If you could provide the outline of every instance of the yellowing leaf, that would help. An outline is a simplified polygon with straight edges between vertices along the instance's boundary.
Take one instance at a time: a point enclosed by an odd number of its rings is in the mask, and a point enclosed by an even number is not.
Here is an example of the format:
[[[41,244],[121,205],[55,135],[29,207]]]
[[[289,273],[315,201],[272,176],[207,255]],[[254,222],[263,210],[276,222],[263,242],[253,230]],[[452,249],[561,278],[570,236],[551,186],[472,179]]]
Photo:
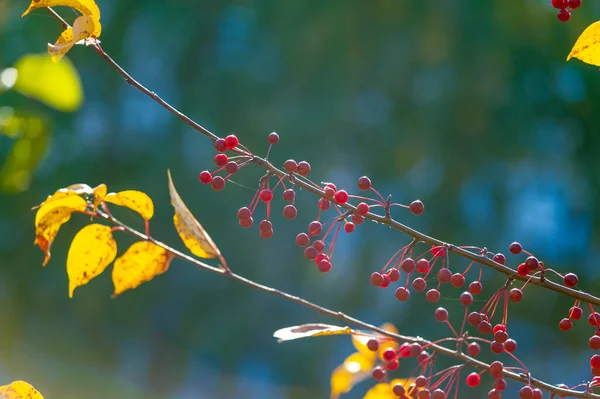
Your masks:
[[[393,393],[392,386],[386,383],[379,383],[368,390],[363,399],[398,399],[398,397]]]
[[[597,21],[586,28],[577,40],[567,58],[567,62],[572,58],[576,58],[588,64],[600,66],[600,21]]]
[[[146,220],[152,219],[154,212],[154,205],[150,197],[146,194],[142,192],[133,190],[127,190],[116,193],[109,193],[104,198],[104,202],[113,203],[113,204],[126,207],[138,213]]]
[[[277,330],[273,335],[277,339],[279,343],[300,338],[311,337],[334,335],[353,334],[356,332],[348,327],[342,327],[317,323],[312,323],[289,327]]]
[[[171,203],[175,209],[174,224],[177,231],[185,246],[195,255],[202,258],[210,258],[221,257],[221,253],[204,229],[191,213],[177,192],[172,181],[170,171],[168,171],[169,186],[169,190],[171,198]]]
[[[79,11],[84,15],[88,15],[96,17],[99,21],[100,17],[100,11],[94,0],[33,0],[28,8],[22,15],[22,17],[26,16],[31,11],[39,8],[46,7],[65,6],[73,8]]]
[[[33,386],[28,383],[24,381],[15,381],[7,385],[0,386],[0,398],[5,399],[44,399],[40,392],[37,391]]]
[[[151,242],[136,242],[121,256],[116,259],[113,269],[112,278],[115,288],[113,298],[127,290],[136,288],[141,284],[151,280],[156,276],[166,272],[174,255],[163,248]]]
[[[69,60],[65,60],[59,64],[54,63],[49,55],[45,54],[34,55],[26,55],[22,57],[16,62],[14,66],[17,71],[17,80],[14,86],[15,90],[24,95],[42,102],[51,107],[60,111],[67,112],[72,112],[78,109],[83,102],[83,91],[80,79],[76,69]]]
[[[56,63],[77,43],[88,38],[96,38],[100,36],[101,32],[101,26],[100,22],[95,16],[85,15],[77,18],[72,26],[63,31],[54,45],[48,43],[48,51],[52,58],[52,61]]]
[[[370,376],[374,365],[374,356],[368,357],[361,353],[354,353],[347,357],[344,362],[333,371],[331,378],[331,393],[330,395],[331,399],[336,399],[342,394],[349,392],[352,388],[352,387]]]
[[[69,298],[73,296],[74,289],[78,287],[86,284],[92,279],[102,273],[111,262],[115,259],[117,252],[117,246],[112,234],[110,227],[98,224],[90,224],[79,231],[74,238],[68,251],[67,264],[67,271],[69,279]]]
[[[51,256],[50,249],[55,238],[61,226],[69,220],[73,212],[85,212],[87,205],[85,200],[73,192],[59,190],[51,197],[44,202],[37,211],[35,219],[36,237],[34,244],[38,246],[45,254],[45,258],[42,266],[46,266]]]
[[[93,189],[92,193],[94,197],[93,198],[93,210],[95,211],[100,204],[102,202],[103,202],[104,198],[107,194],[107,186],[104,184],[100,184]]]

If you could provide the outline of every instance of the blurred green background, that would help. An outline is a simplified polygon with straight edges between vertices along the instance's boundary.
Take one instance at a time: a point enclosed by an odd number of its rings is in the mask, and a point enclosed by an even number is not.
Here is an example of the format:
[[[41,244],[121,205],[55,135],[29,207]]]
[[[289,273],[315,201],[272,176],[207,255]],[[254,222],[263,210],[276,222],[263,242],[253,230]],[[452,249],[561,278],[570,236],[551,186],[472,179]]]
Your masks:
[[[369,174],[379,191],[405,203],[420,197],[427,209],[419,218],[402,209],[393,212],[400,221],[455,244],[484,246],[505,253],[510,242],[518,240],[558,272],[572,271],[580,275],[580,287],[598,296],[600,161],[600,139],[597,120],[600,89],[597,68],[564,59],[581,31],[600,16],[600,3],[585,0],[568,24],[558,22],[549,0],[465,1],[350,0],[256,1],[135,1],[97,0],[102,12],[102,47],[131,74],[194,119],[221,136],[234,131],[245,145],[260,153],[267,150],[266,134],[276,130],[282,138],[269,157],[278,166],[287,158],[310,160],[315,181],[332,181],[355,192],[356,177]],[[34,246],[33,207],[59,188],[74,183],[107,184],[111,191],[134,189],[146,191],[158,207],[151,227],[156,237],[183,249],[172,226],[165,171],[170,168],[182,197],[219,246],[233,270],[245,276],[374,323],[393,322],[402,332],[437,339],[450,334],[431,317],[435,307],[415,293],[408,303],[398,303],[391,289],[382,290],[369,285],[367,277],[410,240],[398,232],[368,223],[338,241],[332,272],[322,276],[294,244],[294,238],[317,213],[316,198],[298,192],[299,217],[293,222],[281,220],[281,200],[274,202],[274,238],[262,241],[256,229],[239,229],[235,211],[248,203],[263,171],[252,166],[240,172],[222,193],[197,183],[197,172],[212,167],[212,144],[133,88],[91,50],[78,45],[68,54],[76,74],[70,84],[38,65],[39,74],[20,74],[12,90],[0,89],[0,119],[4,135],[0,136],[0,343],[0,383],[22,378],[34,384],[47,398],[328,398],[330,372],[353,350],[348,337],[323,338],[279,344],[270,335],[280,327],[308,322],[337,322],[296,305],[196,269],[176,259],[168,273],[112,301],[109,271],[76,291],[74,299],[68,300],[65,258],[71,238],[89,219],[79,215],[60,230],[48,268],[41,268],[43,254]],[[509,331],[519,342],[518,354],[537,378],[574,385],[590,377],[586,341],[594,331],[583,321],[566,334],[558,330],[558,321],[566,315],[572,301],[530,286],[521,304],[509,306]],[[15,77],[12,68],[24,55],[43,53],[61,32],[60,25],[42,10],[20,19],[28,1],[0,0],[0,68],[5,86]],[[457,299],[460,290],[445,286],[441,301],[459,327],[462,315]],[[65,104],[48,106],[26,87],[73,96]],[[481,306],[505,279],[484,271],[484,291],[476,305]],[[143,228],[135,213],[117,209],[117,216],[136,227]],[[366,381],[345,397],[358,399],[372,384]],[[76,105],[77,74],[86,98],[79,109]],[[117,238],[122,252],[133,240],[122,234]],[[468,263],[456,257],[451,266],[461,271]],[[72,9],[57,9],[69,21],[76,17]],[[493,383],[485,376],[479,396]],[[463,387],[461,397],[475,393]],[[411,373],[407,363],[399,375]]]

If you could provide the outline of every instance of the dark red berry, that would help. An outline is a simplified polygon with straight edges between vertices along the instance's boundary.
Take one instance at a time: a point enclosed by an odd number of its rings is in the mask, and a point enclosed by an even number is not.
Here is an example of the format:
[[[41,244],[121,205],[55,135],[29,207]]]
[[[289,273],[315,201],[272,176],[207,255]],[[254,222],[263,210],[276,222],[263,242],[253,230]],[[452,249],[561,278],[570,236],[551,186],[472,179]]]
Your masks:
[[[521,263],[517,268],[517,272],[519,276],[526,276],[529,274],[529,270],[526,265],[525,263]]]
[[[386,348],[382,354],[383,359],[386,361],[390,361],[396,358],[396,352],[395,350],[391,348]]]
[[[412,285],[413,289],[418,292],[421,292],[425,290],[427,286],[426,282],[422,277],[421,279],[420,277],[413,280]]]
[[[433,256],[437,257],[441,257],[445,255],[446,251],[445,247],[433,245],[431,249],[431,252]]]
[[[386,368],[388,371],[392,371],[398,369],[399,365],[399,361],[396,359],[394,359],[386,363]]]
[[[393,386],[392,391],[396,396],[401,397],[405,396],[406,389],[402,383],[398,383]]]
[[[273,230],[271,229],[267,229],[269,230],[260,230],[260,232],[259,232],[261,237],[267,239],[271,238],[273,234]]]
[[[502,397],[502,396],[501,392],[494,389],[493,389],[489,391],[487,397],[489,399],[501,399]]]
[[[588,341],[588,345],[591,349],[595,350],[599,350],[600,348],[600,336],[596,335],[591,336]]]
[[[590,366],[596,368],[600,368],[600,355],[596,354],[590,358]]]
[[[435,389],[432,393],[431,391],[431,398],[429,399],[446,399],[446,393],[444,390],[437,388],[439,389]]]
[[[535,270],[540,266],[540,262],[539,261],[535,256],[530,256],[526,259],[525,263],[527,267],[530,271],[534,271]]]
[[[567,287],[573,287],[577,285],[578,281],[578,276],[573,273],[569,273],[565,275],[563,279],[564,283]]]
[[[531,399],[542,399],[543,395],[542,391],[538,388],[534,388],[536,389],[533,389],[533,398]]]
[[[515,340],[511,339],[507,339],[504,343],[504,348],[506,351],[507,352],[511,353],[515,351],[517,348],[517,343]]]
[[[275,132],[273,132],[268,135],[268,140],[269,144],[274,145],[275,143],[276,145],[279,140],[279,135]]]
[[[528,386],[525,386],[521,388],[519,392],[520,399],[533,399],[533,390],[532,388]]]
[[[346,222],[344,225],[344,230],[346,233],[350,233],[354,232],[355,228],[355,227],[354,223],[350,222]]]
[[[253,222],[253,218],[251,217],[244,219],[239,219],[239,223],[241,227],[246,228],[248,228],[252,226]]]
[[[383,281],[383,277],[380,273],[376,272],[373,272],[370,277],[370,282],[375,286],[381,286],[381,285]]]
[[[251,217],[252,215],[252,213],[249,208],[245,207],[243,207],[238,210],[237,215],[238,219],[247,219]]]
[[[304,251],[304,255],[307,259],[311,260],[315,260],[318,255],[318,251],[313,247],[311,246],[307,246]]]
[[[569,318],[573,319],[574,320],[578,320],[582,317],[583,313],[582,309],[579,307],[574,306],[573,308],[572,306],[569,312]]]
[[[320,198],[318,202],[318,206],[320,210],[328,210],[330,207],[331,203],[328,199],[322,198]]]
[[[410,211],[415,215],[420,215],[424,210],[424,205],[420,200],[416,200],[412,202],[411,203],[409,206]]]
[[[340,190],[336,192],[334,197],[336,202],[339,204],[343,204],[347,202],[349,198],[349,197],[348,193],[344,190]]]
[[[493,260],[498,263],[504,265],[506,261],[506,257],[501,253],[496,253],[498,254],[494,255]]]
[[[226,165],[225,169],[229,174],[233,174],[237,172],[239,169],[239,165],[234,161],[229,161]]]
[[[383,280],[380,286],[382,288],[386,288],[390,285],[391,281],[391,280],[387,274],[382,274]]]
[[[356,214],[353,214],[351,217],[352,220],[354,224],[359,225],[363,223],[364,221],[364,217],[360,215]]]
[[[212,175],[208,170],[207,172],[206,170],[199,173],[199,179],[201,183],[206,184],[210,183],[212,180]]]
[[[402,270],[407,273],[412,273],[410,272],[414,271],[416,265],[415,264],[414,260],[411,258],[406,258],[402,261],[401,266]]]
[[[505,331],[499,330],[494,333],[494,339],[496,342],[503,343],[507,341],[508,339],[508,335]]]
[[[467,376],[466,381],[467,386],[471,387],[475,387],[479,385],[480,383],[480,377],[478,373],[474,372]]]
[[[511,301],[512,302],[517,303],[521,301],[523,297],[523,293],[521,289],[517,288],[514,288],[510,290],[509,294],[509,298]]]
[[[559,326],[560,330],[565,331],[567,331],[571,329],[573,324],[571,320],[567,318],[563,318],[559,323]]]
[[[225,139],[219,138],[214,143],[214,148],[219,152],[225,152],[227,149],[226,142],[225,144]]]
[[[557,14],[557,18],[562,22],[567,22],[571,17],[571,12],[565,9],[560,9]]]
[[[318,221],[313,221],[309,223],[308,227],[308,231],[311,236],[314,235],[318,235],[321,233],[322,229],[322,224]]]
[[[297,215],[297,210],[295,206],[293,205],[286,205],[283,209],[283,214],[286,219],[291,220],[295,219]]]
[[[428,260],[424,258],[420,258],[416,263],[415,267],[418,272],[424,274],[428,272],[430,267],[430,264]]]
[[[359,189],[365,191],[363,190],[368,190],[372,187],[371,182],[369,178],[365,176],[363,176],[359,178],[357,184]]]
[[[510,243],[509,250],[512,254],[517,255],[521,253],[522,252],[522,248],[521,244],[517,242]]]
[[[450,284],[455,287],[457,288],[461,288],[465,283],[465,278],[462,274],[458,273],[454,273],[456,274],[453,274],[450,280]]]
[[[447,268],[443,268],[439,269],[437,274],[438,280],[442,284],[450,282],[450,280],[452,276],[452,272]]]
[[[460,296],[460,301],[463,306],[467,306],[467,307],[471,305],[473,301],[473,297],[471,293],[467,292],[463,292]]]
[[[502,377],[503,367],[503,363],[499,361],[495,361],[490,364],[490,373],[492,377],[496,378],[500,378]]]
[[[228,156],[222,153],[218,153],[220,154],[216,154],[214,158],[214,161],[217,166],[224,166],[227,164],[228,160]]]
[[[273,197],[273,192],[269,189],[264,189],[260,192],[259,196],[262,201],[267,202],[271,201]]]
[[[504,391],[506,388],[506,384],[507,386],[506,380],[502,378],[496,378],[494,382],[494,389],[498,391]]]
[[[588,317],[588,323],[593,326],[599,326],[600,322],[600,314],[597,312],[593,312],[595,313],[591,313]]]
[[[493,329],[493,333],[496,334],[496,332],[501,331],[507,332],[506,327],[506,326],[502,324],[496,324]]]
[[[222,177],[218,176],[215,176],[211,182],[211,186],[213,190],[218,191],[223,190],[225,187],[225,181]]]
[[[325,248],[325,244],[324,241],[320,240],[315,240],[312,244],[313,247],[320,253],[322,253],[323,252]]]
[[[327,254],[319,253],[319,255],[315,258],[315,262],[318,266],[318,263],[322,260],[330,260],[329,256]]]
[[[468,291],[473,295],[477,295],[481,293],[482,289],[482,285],[480,281],[474,281],[469,284]]]
[[[297,168],[297,173],[302,176],[306,176],[310,173],[311,169],[311,168],[309,163],[305,161],[302,161],[298,163]]]
[[[287,189],[282,192],[282,197],[285,201],[292,202],[295,198],[295,191],[292,189]]]
[[[474,357],[478,356],[481,350],[479,344],[475,342],[471,342],[467,347],[467,352],[469,355],[470,356]]]
[[[448,320],[448,314],[447,310],[441,307],[435,310],[434,315],[437,321],[440,322],[444,322]]]
[[[468,315],[467,319],[468,323],[473,326],[478,326],[482,320],[481,315],[480,313],[476,312],[472,312]]]
[[[259,225],[259,229],[262,231],[263,230],[272,230],[272,223],[268,220],[264,219],[266,220],[262,220]]]
[[[378,350],[379,346],[379,342],[377,339],[373,339],[373,338],[368,340],[366,345],[369,350],[374,352]]]
[[[400,271],[397,269],[390,269],[387,274],[390,278],[391,281],[394,282],[398,281],[400,277]]]
[[[310,241],[310,240],[309,236],[305,233],[301,233],[297,235],[295,241],[297,245],[301,247],[305,247],[309,245]]]
[[[237,147],[239,143],[239,141],[237,137],[235,135],[231,134],[232,135],[228,135],[225,139],[225,146],[229,149],[233,149]]]
[[[395,293],[395,295],[398,300],[403,302],[409,299],[410,295],[410,291],[407,289],[403,287],[398,287]]]
[[[421,388],[425,387],[427,384],[427,377],[420,375],[415,379],[415,383],[416,387]]]
[[[380,381],[386,378],[386,370],[379,366],[376,366],[372,371],[372,375],[375,380]]]
[[[297,169],[298,165],[295,160],[291,159],[289,159],[284,162],[283,167],[284,168],[286,172],[291,173],[295,172]]]
[[[569,1],[567,0],[551,0],[551,3],[554,8],[559,9],[565,9],[569,5]]]
[[[490,349],[493,353],[498,354],[504,352],[504,344],[496,341],[492,341],[491,346],[490,344]]]
[[[439,290],[435,289],[430,289],[426,294],[426,300],[431,303],[435,303],[438,302],[441,296]]]
[[[328,186],[324,188],[324,193],[327,198],[329,198],[333,199],[335,195],[336,191],[335,188],[331,187],[332,186]]]
[[[483,320],[479,323],[478,327],[478,331],[482,334],[485,335],[490,333],[492,331],[492,327],[490,323],[488,321]]]
[[[580,7],[582,3],[582,0],[569,0],[568,3],[569,7],[572,9],[576,9]]]
[[[330,271],[332,266],[329,260],[323,259],[318,262],[317,265],[318,270],[323,273],[326,273]]]
[[[369,211],[369,206],[367,203],[363,202],[362,202],[358,204],[356,208],[356,212],[360,215],[366,215]]]

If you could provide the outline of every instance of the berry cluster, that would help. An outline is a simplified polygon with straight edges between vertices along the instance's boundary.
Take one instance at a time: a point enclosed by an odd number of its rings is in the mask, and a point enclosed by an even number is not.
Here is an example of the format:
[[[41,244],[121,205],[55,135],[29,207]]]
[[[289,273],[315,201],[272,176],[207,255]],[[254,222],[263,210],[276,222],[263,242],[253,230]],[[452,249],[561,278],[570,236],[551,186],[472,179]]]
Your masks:
[[[558,19],[563,22],[567,22],[571,18],[571,14],[572,10],[579,8],[582,4],[582,0],[550,0],[553,7],[559,10],[557,14]]]

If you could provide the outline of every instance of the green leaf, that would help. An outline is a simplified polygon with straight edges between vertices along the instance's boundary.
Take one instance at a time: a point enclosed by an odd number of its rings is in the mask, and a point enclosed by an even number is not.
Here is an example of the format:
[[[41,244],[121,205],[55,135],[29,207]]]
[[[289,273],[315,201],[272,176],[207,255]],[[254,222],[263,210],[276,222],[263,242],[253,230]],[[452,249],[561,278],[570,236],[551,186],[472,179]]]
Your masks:
[[[83,92],[79,76],[74,66],[68,59],[64,59],[62,63],[54,63],[49,55],[45,54],[38,55],[26,55],[20,58],[14,66],[17,72],[17,79],[13,87],[17,91],[22,94],[40,101],[57,110],[65,112],[72,112],[78,109],[81,105],[83,101]]]

